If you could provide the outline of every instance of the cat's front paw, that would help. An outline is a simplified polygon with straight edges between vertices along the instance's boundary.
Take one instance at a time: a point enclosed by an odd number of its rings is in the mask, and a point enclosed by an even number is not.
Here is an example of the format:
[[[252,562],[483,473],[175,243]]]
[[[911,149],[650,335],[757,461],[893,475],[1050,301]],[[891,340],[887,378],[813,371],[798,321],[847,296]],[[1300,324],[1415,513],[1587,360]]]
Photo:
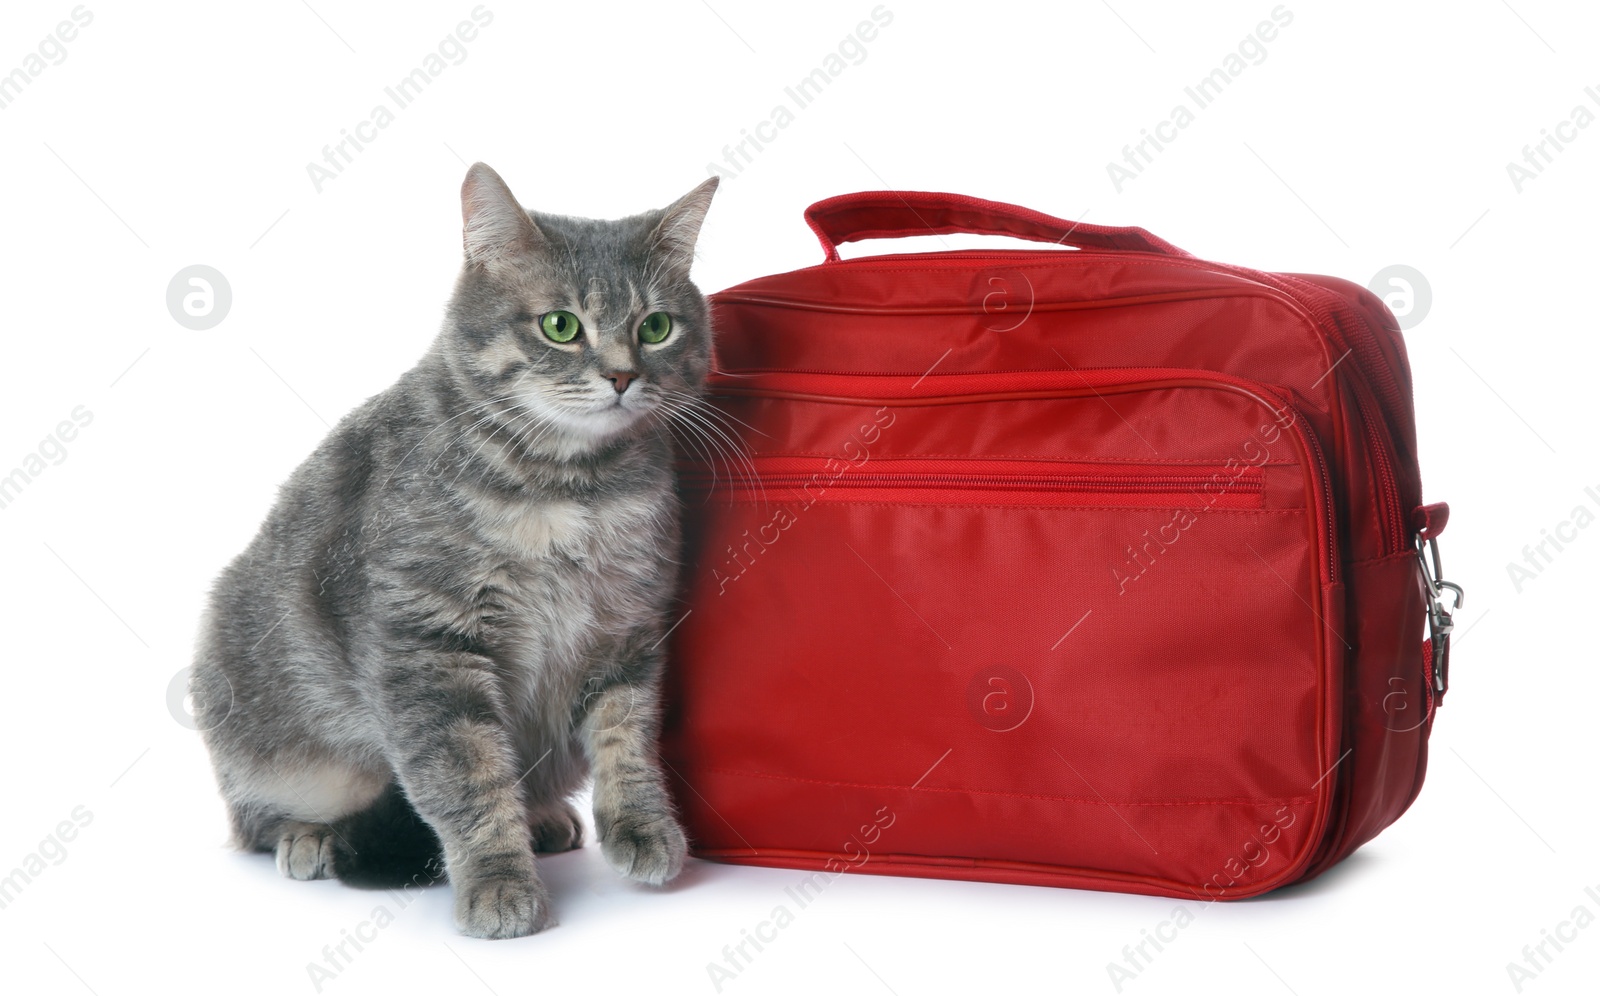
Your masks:
[[[549,894],[537,877],[511,875],[468,880],[456,886],[455,918],[458,929],[468,936],[486,939],[501,939],[527,936],[555,925]]]
[[[275,851],[275,863],[281,874],[292,879],[306,881],[333,877],[334,832],[331,827],[300,823],[290,823],[283,826]]]
[[[629,879],[651,885],[659,886],[673,879],[681,870],[687,851],[687,842],[683,830],[671,815],[664,813],[625,813],[609,823],[600,835],[603,855],[612,867]]]

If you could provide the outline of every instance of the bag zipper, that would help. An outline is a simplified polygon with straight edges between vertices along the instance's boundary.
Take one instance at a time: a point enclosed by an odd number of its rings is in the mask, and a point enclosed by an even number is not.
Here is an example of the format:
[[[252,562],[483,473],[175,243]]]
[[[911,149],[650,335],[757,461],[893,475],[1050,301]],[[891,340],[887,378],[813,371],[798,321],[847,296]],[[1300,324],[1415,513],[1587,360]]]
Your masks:
[[[936,252],[869,256],[818,264],[812,268],[891,261],[914,260],[918,262],[1039,259],[1045,257],[1109,260],[1139,258],[1187,268],[1232,274],[1280,291],[1310,312],[1320,332],[1331,338],[1341,354],[1348,349],[1362,375],[1375,384],[1386,416],[1392,427],[1399,425],[1402,401],[1398,380],[1381,352],[1368,323],[1334,292],[1301,278],[1204,260],[1191,256],[1177,256],[1133,250],[1114,252],[1072,249],[1028,251],[1011,250]],[[1359,335],[1346,335],[1346,324]]]
[[[1385,551],[1396,553],[1409,550],[1404,509],[1405,497],[1401,494],[1389,435],[1397,431],[1403,404],[1397,378],[1380,350],[1368,324],[1335,293],[1303,279],[1187,257],[1133,251],[1047,250],[1027,251],[956,251],[869,256],[814,265],[806,269],[898,261],[920,262],[998,260],[1038,260],[1044,257],[1068,257],[1109,261],[1131,258],[1156,260],[1168,265],[1238,276],[1282,294],[1307,311],[1318,333],[1330,341],[1338,356],[1350,355],[1362,380],[1375,385],[1381,414],[1356,388],[1358,415],[1374,459]],[[749,300],[775,304],[784,303],[782,299],[751,296]],[[1344,333],[1346,325],[1361,331],[1362,337],[1354,339]],[[740,295],[719,294],[712,296],[740,301]],[[1389,433],[1377,431],[1381,424]]]
[[[1305,450],[1305,468],[1312,477],[1312,515],[1319,516],[1324,581],[1337,584],[1341,573],[1337,529],[1333,512],[1333,486],[1324,451],[1308,421],[1286,392],[1265,384],[1207,370],[1172,368],[1141,368],[1134,371],[1099,369],[1071,372],[1078,383],[1036,388],[1015,387],[1016,375],[972,374],[945,374],[941,381],[944,387],[997,385],[990,391],[969,390],[941,395],[914,393],[924,380],[900,376],[879,378],[883,388],[904,387],[907,393],[870,396],[849,393],[835,394],[815,390],[827,381],[858,382],[860,376],[847,374],[780,372],[742,375],[735,378],[713,378],[712,396],[745,396],[876,407],[917,407],[997,401],[1102,397],[1106,394],[1190,387],[1206,387],[1225,390],[1245,396],[1278,415],[1288,414],[1291,420],[1284,426]],[[1062,380],[1061,372],[1038,373],[1038,381]],[[1125,380],[1130,371],[1146,377],[1142,380]]]
[[[796,271],[845,265],[862,266],[869,263],[1010,260],[1038,260],[1046,257],[1113,261],[1134,258],[1157,261],[1172,266],[1235,275],[1280,292],[1309,311],[1319,332],[1331,340],[1339,356],[1348,351],[1364,377],[1375,383],[1384,412],[1393,427],[1398,425],[1402,402],[1398,380],[1377,345],[1368,324],[1335,293],[1303,279],[1185,256],[1176,256],[1138,251],[1060,250],[1045,249],[1030,251],[955,251],[868,256],[819,264]],[[1345,333],[1346,324],[1361,334],[1353,338]]]
[[[1371,410],[1371,403],[1363,384],[1354,384],[1352,388],[1368,442],[1368,448],[1374,457],[1374,474],[1380,494],[1380,525],[1383,549],[1389,553],[1399,553],[1407,549],[1406,528],[1401,512],[1402,502],[1390,451],[1390,441],[1379,429],[1378,417]]]
[[[1264,485],[1259,466],[1236,472],[1219,466],[1206,475],[1193,472],[1198,468],[1186,467],[1186,473],[1076,473],[998,474],[987,467],[988,461],[918,460],[883,459],[870,465],[913,463],[966,468],[967,473],[887,471],[864,465],[849,465],[839,473],[763,472],[764,459],[757,457],[753,466],[759,481],[722,478],[719,488],[713,475],[693,470],[680,478],[691,489],[721,491],[734,500],[769,500],[777,492],[798,492],[806,503],[827,499],[828,491],[847,491],[859,499],[909,502],[924,498],[974,501],[973,495],[987,495],[994,504],[1042,504],[1067,507],[1111,505],[1205,509],[1214,508],[1260,508]],[[811,458],[819,466],[823,458]]]

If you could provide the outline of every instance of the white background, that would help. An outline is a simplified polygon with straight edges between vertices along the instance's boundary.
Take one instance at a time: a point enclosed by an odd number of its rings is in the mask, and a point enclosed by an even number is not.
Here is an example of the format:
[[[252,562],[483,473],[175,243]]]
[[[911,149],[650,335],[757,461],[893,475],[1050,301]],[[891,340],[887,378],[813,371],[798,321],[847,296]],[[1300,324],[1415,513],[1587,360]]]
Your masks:
[[[93,819],[0,915],[0,985],[8,992],[314,992],[306,966],[390,899],[336,885],[281,880],[266,857],[233,854],[200,740],[169,711],[168,686],[186,664],[207,584],[253,533],[279,482],[341,415],[409,367],[434,335],[460,257],[458,187],[468,162],[489,161],[529,207],[606,218],[665,204],[691,187],[870,14],[874,0],[515,4],[489,0],[494,22],[320,194],[305,171],[450,33],[475,3],[170,3],[139,11],[95,0],[93,22],[1,114],[0,475],[19,465],[80,404],[94,420],[0,515],[0,597],[5,631],[0,876],[21,865],[77,806]],[[1099,223],[1142,225],[1206,259],[1367,279],[1394,262],[1417,267],[1432,285],[1432,309],[1409,332],[1427,497],[1452,503],[1445,570],[1466,587],[1449,698],[1437,722],[1426,788],[1404,819],[1316,884],[1203,911],[1125,993],[1514,993],[1505,965],[1597,895],[1594,599],[1600,528],[1586,528],[1518,593],[1506,568],[1583,505],[1600,513],[1593,391],[1600,349],[1593,303],[1600,127],[1588,127],[1519,193],[1505,167],[1600,89],[1600,19],[1592,5],[1536,0],[1421,3],[1289,1],[1294,23],[1120,193],[1106,170],[1270,14],[1272,1],[888,4],[893,23],[719,193],[704,232],[696,278],[706,290],[820,260],[800,211],[824,195],[885,187],[961,191]],[[850,875],[802,912],[724,992],[1115,992],[1105,967],[1172,913],[1169,899]],[[615,881],[593,848],[542,861],[562,924],[529,940],[479,943],[452,932],[448,889],[434,889],[403,910],[322,992],[715,992],[705,967],[768,915],[800,873],[693,863],[663,894]],[[226,274],[234,304],[217,328],[191,332],[168,315],[164,291],[178,269],[198,262]],[[74,3],[24,1],[0,9],[0,74],[20,66]],[[1592,993],[1600,971],[1600,927],[1587,927],[1523,992]]]

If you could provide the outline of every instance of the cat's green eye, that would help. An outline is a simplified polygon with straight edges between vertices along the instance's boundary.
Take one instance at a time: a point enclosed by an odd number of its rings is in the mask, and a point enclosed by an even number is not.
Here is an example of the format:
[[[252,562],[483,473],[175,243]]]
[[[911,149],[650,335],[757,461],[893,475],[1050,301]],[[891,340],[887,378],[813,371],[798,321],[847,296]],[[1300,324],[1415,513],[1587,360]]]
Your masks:
[[[645,343],[654,344],[664,341],[670,334],[672,330],[672,320],[666,312],[656,312],[647,316],[640,325],[638,334],[641,341]]]
[[[540,328],[546,336],[553,341],[561,343],[571,342],[581,330],[581,324],[575,315],[567,311],[553,311],[540,318]]]

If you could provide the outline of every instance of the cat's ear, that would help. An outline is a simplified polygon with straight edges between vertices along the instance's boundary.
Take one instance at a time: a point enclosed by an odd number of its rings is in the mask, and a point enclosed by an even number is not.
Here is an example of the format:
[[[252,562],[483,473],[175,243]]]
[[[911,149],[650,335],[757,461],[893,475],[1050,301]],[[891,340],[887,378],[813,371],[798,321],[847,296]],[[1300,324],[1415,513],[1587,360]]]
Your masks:
[[[546,239],[519,204],[507,185],[493,169],[480,162],[470,168],[462,185],[463,237],[465,256],[469,264],[479,264],[492,271],[500,270],[526,256],[538,252],[547,245]]]
[[[651,233],[651,254],[664,260],[668,267],[687,274],[690,268],[698,235],[719,183],[719,176],[712,176],[664,210],[662,218]]]

